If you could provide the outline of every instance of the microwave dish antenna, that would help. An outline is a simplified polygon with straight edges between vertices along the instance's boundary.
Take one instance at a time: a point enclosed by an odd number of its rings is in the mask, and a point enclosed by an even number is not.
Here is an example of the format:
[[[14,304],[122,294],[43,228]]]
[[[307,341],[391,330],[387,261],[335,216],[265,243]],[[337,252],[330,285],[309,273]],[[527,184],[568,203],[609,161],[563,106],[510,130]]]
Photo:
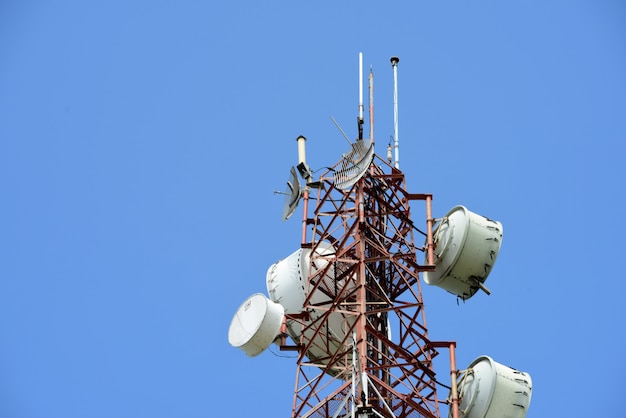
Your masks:
[[[350,188],[365,174],[373,159],[374,155],[374,143],[367,144],[365,140],[359,139],[355,143],[351,144],[351,148],[349,152],[343,155],[336,168],[334,174],[334,183],[337,188],[346,190]]]
[[[479,289],[490,295],[489,290],[484,284],[495,262],[500,250],[503,234],[503,228],[501,223],[472,212],[463,206],[459,205],[451,209],[445,217],[441,219],[434,232],[435,256],[435,271],[424,272],[424,279],[427,284],[437,286],[465,300],[471,298]]]
[[[306,162],[306,148],[305,146],[306,138],[301,135],[296,139],[298,146],[298,165],[295,167],[292,166],[287,182],[287,186],[284,192],[278,191],[274,191],[275,194],[281,194],[285,196],[282,215],[283,222],[290,218],[295,211],[301,198],[308,199],[308,192],[309,188],[317,188],[321,187],[321,182],[313,179],[313,172]],[[298,175],[305,181],[305,187],[301,186]]]
[[[282,216],[282,221],[284,222],[292,216],[296,209],[302,196],[302,191],[295,167],[291,166],[290,174],[286,183],[286,188],[284,192],[275,191],[274,194],[280,194],[285,195]]]
[[[242,349],[248,357],[256,357],[264,351],[278,338],[285,311],[284,307],[278,303],[272,301],[264,295],[260,293],[255,293],[243,302],[236,312],[231,322],[228,333],[228,340],[233,347]]]
[[[459,397],[460,399],[459,418],[498,418],[503,417],[526,418],[532,395],[532,380],[529,374],[504,365],[495,361],[491,357],[483,355],[474,360],[466,370],[462,371],[457,382],[460,389]],[[449,413],[448,418],[453,418],[452,413]]]

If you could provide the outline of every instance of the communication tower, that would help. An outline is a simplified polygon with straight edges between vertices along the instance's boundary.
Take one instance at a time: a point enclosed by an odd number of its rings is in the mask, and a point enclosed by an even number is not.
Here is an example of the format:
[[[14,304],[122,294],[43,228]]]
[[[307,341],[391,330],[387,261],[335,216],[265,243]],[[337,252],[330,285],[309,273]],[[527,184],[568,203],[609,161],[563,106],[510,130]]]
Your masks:
[[[399,163],[397,92],[397,57],[391,58],[394,77],[394,143],[388,147],[386,161],[376,154],[374,148],[373,72],[369,73],[369,136],[364,138],[362,55],[359,54],[359,101],[358,134],[339,161],[316,179],[306,161],[305,136],[298,136],[298,166],[291,169],[286,188],[283,221],[291,217],[301,201],[303,207],[301,245],[294,253],[270,266],[266,274],[267,296],[259,293],[251,296],[237,310],[229,328],[229,343],[254,357],[274,343],[282,349],[297,352],[297,368],[291,418],[370,417],[440,417],[440,403],[448,404],[449,418],[524,418],[531,399],[532,382],[529,375],[496,362],[488,356],[480,356],[466,370],[457,370],[454,341],[433,341],[429,338],[421,287],[420,273],[427,284],[438,286],[466,301],[479,290],[489,292],[484,283],[490,273],[500,249],[503,229],[500,223],[474,213],[462,206],[453,207],[442,219],[432,217],[432,194],[409,193]],[[450,385],[443,384],[434,369],[433,359],[446,349],[450,359]],[[437,386],[448,387],[449,393],[445,399],[438,396]],[[416,209],[422,219],[415,222],[411,212]]]

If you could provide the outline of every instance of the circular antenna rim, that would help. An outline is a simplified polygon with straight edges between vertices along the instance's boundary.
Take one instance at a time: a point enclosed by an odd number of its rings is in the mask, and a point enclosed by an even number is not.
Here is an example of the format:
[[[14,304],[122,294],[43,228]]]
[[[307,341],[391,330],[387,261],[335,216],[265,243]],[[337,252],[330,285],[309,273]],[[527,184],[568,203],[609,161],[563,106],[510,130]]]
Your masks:
[[[280,329],[284,316],[284,307],[278,303],[274,302],[261,293],[255,293],[247,298],[239,307],[232,318],[228,331],[228,340],[231,346],[243,350],[248,357],[254,357],[260,354],[267,349],[280,333]],[[247,309],[252,307],[252,311],[246,313]],[[258,305],[259,301],[263,305]],[[260,314],[260,316],[253,315]]]

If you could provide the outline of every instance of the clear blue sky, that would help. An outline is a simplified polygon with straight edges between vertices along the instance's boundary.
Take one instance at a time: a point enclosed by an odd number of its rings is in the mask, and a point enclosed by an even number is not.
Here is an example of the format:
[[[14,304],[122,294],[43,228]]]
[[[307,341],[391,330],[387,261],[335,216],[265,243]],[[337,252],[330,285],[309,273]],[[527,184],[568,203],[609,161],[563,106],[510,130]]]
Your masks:
[[[436,217],[458,204],[504,223],[504,239],[499,258],[487,283],[492,295],[479,294],[463,305],[437,287],[423,289],[431,339],[457,341],[459,368],[483,354],[531,374],[535,387],[528,417],[583,417],[616,415],[622,408],[625,342],[624,207],[626,136],[626,3],[616,0],[408,2],[362,2],[50,1],[3,0],[0,9],[0,418],[277,417],[290,415],[296,361],[267,351],[253,360],[228,345],[227,330],[233,313],[248,295],[265,291],[265,269],[298,248],[300,223],[294,218],[281,223],[282,197],[272,194],[284,185],[290,166],[297,162],[295,137],[307,135],[308,161],[314,170],[334,164],[347,146],[328,116],[333,116],[352,137],[356,136],[358,51],[375,74],[377,152],[382,155],[393,128],[391,55],[399,56],[400,160],[411,193],[433,193]],[[438,376],[449,379],[444,363]]]

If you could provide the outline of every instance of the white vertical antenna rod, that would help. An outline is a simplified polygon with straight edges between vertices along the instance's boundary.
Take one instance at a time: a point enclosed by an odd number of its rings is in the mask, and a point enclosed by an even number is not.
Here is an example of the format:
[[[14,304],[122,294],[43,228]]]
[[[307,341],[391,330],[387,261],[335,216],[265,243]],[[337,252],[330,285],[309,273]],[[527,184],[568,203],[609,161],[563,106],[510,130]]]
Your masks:
[[[353,332],[353,338],[352,361],[352,377],[351,375],[352,380],[351,395],[352,399],[351,408],[351,418],[355,418],[355,408],[354,408],[356,401],[356,379],[357,367],[356,362],[358,358],[357,356],[356,341],[356,332]]]
[[[359,55],[359,123],[362,124],[363,122],[363,114],[364,110],[363,99],[363,82],[362,61],[362,52],[360,52]]]
[[[368,80],[369,82],[369,118],[370,130],[369,135],[370,139],[370,143],[374,144],[374,78],[372,69],[370,66],[370,72]]]
[[[393,70],[394,86],[394,132],[395,168],[399,170],[399,150],[398,127],[398,99],[397,76],[397,65],[399,62],[399,58],[394,56],[390,59],[392,66]]]

